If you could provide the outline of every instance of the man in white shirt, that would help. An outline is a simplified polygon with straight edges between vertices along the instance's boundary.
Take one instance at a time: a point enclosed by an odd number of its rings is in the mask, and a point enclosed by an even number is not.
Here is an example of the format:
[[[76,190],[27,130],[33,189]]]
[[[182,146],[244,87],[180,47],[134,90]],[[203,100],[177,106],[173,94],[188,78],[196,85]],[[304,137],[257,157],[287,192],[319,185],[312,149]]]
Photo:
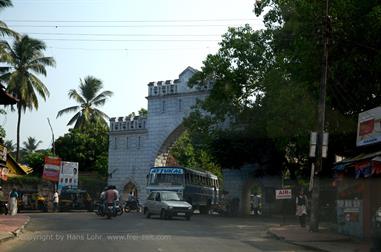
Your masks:
[[[57,191],[56,190],[53,196],[53,210],[55,213],[58,209],[59,197],[59,195]]]

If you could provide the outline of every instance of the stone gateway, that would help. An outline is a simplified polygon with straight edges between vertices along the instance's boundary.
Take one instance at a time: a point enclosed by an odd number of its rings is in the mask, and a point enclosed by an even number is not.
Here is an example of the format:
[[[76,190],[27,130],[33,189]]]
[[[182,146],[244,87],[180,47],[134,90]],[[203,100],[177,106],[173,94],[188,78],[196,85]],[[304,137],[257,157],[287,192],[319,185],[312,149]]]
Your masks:
[[[110,133],[108,170],[109,176],[108,183],[116,186],[122,196],[122,200],[126,200],[126,195],[131,193],[138,197],[141,202],[144,202],[147,196],[146,191],[146,177],[149,171],[152,166],[165,166],[167,162],[169,149],[184,130],[182,124],[184,118],[188,116],[197,100],[201,100],[205,99],[212,84],[207,85],[202,88],[195,87],[193,88],[188,87],[188,80],[198,71],[188,66],[180,75],[178,79],[154,82],[148,83],[148,113],[147,117],[136,116],[132,117],[119,117],[110,119]]]

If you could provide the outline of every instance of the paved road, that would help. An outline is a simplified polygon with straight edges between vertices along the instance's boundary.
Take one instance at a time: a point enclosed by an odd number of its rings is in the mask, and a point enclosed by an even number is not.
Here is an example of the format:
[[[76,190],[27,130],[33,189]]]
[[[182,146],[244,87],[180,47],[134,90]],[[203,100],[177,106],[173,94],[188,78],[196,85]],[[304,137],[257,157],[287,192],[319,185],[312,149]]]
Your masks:
[[[0,252],[7,251],[49,252],[106,251],[142,251],[163,252],[170,251],[179,252],[183,251],[232,252],[248,251],[252,252],[261,251],[311,251],[306,249],[275,240],[267,236],[266,231],[271,224],[252,218],[229,218],[214,216],[194,216],[190,222],[183,219],[162,220],[157,218],[147,219],[138,213],[131,213],[109,220],[97,216],[93,213],[81,212],[73,212],[71,213],[39,213],[31,214],[31,220],[22,235],[14,240],[2,243],[0,247]]]

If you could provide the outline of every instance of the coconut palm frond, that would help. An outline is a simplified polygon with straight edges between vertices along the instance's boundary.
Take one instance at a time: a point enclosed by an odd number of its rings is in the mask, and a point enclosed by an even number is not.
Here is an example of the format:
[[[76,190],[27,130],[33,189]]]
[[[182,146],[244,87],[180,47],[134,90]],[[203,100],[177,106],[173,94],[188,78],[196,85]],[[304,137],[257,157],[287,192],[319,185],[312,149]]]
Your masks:
[[[72,113],[77,111],[81,108],[78,106],[71,106],[73,107],[69,107],[61,110],[57,113],[56,119],[57,118],[63,115],[64,114],[68,113]]]

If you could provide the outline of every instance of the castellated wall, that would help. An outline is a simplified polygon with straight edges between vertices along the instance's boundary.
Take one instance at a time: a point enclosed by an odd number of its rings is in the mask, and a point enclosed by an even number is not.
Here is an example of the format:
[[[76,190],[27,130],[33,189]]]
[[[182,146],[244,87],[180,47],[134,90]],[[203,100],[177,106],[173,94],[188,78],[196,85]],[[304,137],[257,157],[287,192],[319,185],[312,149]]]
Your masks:
[[[197,71],[189,66],[180,74],[178,79],[154,82],[148,83],[148,96],[146,97],[148,102],[148,117],[125,117],[111,118],[110,125],[109,164],[109,173],[113,173],[107,183],[116,185],[123,198],[124,186],[131,181],[137,186],[139,201],[144,202],[146,196],[146,176],[151,166],[157,165],[161,163],[158,157],[162,152],[166,152],[175,139],[176,133],[180,132],[181,125],[184,117],[188,116],[197,99],[205,99],[211,86],[208,85],[200,89],[194,88],[189,88],[187,84],[189,79]]]

